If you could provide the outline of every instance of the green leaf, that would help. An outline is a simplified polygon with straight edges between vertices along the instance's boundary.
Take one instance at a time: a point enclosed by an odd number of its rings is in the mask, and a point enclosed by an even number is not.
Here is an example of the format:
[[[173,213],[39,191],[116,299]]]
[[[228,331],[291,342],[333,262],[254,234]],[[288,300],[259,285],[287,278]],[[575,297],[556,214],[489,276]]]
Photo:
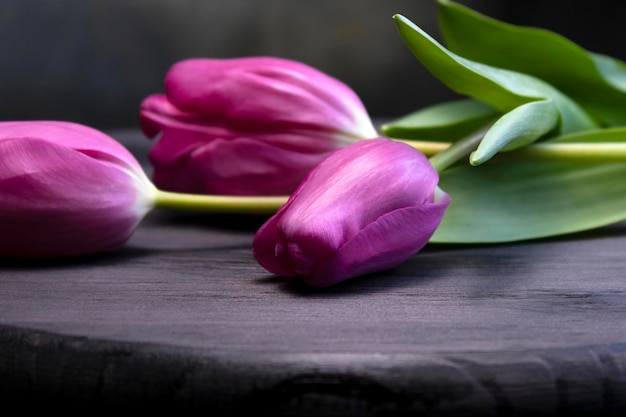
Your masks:
[[[392,121],[384,124],[380,127],[383,134],[388,137],[395,138],[442,142],[453,142],[496,120],[501,115],[491,107],[477,100],[464,98],[438,104],[424,108]]]
[[[457,93],[463,94],[485,103],[502,113],[507,113],[518,107],[533,101],[545,100],[545,107],[554,106],[554,110],[549,113],[555,116],[554,125],[558,127],[556,133],[564,133],[597,128],[597,124],[576,103],[549,84],[537,78],[520,73],[487,65],[464,58],[449,51],[415,24],[397,13],[394,17],[400,35],[415,57],[437,78]],[[494,154],[518,139],[508,134],[506,137],[495,140],[484,146],[485,154]],[[507,123],[511,126],[517,123],[532,124],[536,122],[523,117],[516,120],[523,112],[511,114]],[[537,122],[545,126],[545,119]]]
[[[548,82],[575,100],[601,123],[608,125],[626,125],[626,114],[623,110],[626,105],[626,64],[619,60],[600,54],[590,53],[573,42],[553,32],[539,28],[511,25],[486,16],[457,3],[447,0],[438,0],[440,29],[447,48],[463,57],[490,65],[528,74]]]
[[[555,106],[548,100],[528,102],[516,108],[502,117],[490,128],[477,148],[470,156],[470,164],[477,165],[484,163],[496,154],[499,150],[506,151],[516,149],[534,142],[557,128],[558,114]]]
[[[587,230],[626,220],[626,163],[592,163],[540,162],[534,161],[510,162],[486,164],[479,167],[463,166],[446,170],[440,176],[440,187],[450,195],[452,200],[441,224],[431,239],[432,243],[494,243],[518,241],[561,235]]]

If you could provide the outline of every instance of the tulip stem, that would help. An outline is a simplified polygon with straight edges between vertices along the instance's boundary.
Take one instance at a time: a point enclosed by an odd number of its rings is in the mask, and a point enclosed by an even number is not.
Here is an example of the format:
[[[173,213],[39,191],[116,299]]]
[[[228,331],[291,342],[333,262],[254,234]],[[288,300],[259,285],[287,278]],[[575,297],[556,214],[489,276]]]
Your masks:
[[[482,128],[475,132],[446,147],[429,158],[431,163],[438,172],[441,173],[447,168],[453,165],[463,158],[468,158],[471,153],[476,150],[478,145],[491,125]],[[407,141],[406,143],[411,143]]]
[[[610,142],[568,142],[548,143],[534,144],[514,150],[499,153],[493,157],[492,162],[519,161],[549,161],[572,162],[588,162],[592,163],[603,162],[607,163],[614,162],[626,162],[626,143]],[[407,144],[419,150],[426,155],[440,172],[465,156],[467,151],[471,152],[476,144],[472,140],[478,137],[472,136],[454,143],[421,141],[415,140],[393,139]],[[478,139],[482,139],[479,134]]]
[[[626,162],[626,144],[609,142],[603,143],[597,142],[595,143],[551,143],[537,144],[511,151],[498,153],[494,159],[503,161],[518,160],[547,161],[595,162]]]
[[[274,214],[287,200],[289,196],[241,196],[207,195],[179,193],[157,190],[155,201],[155,208],[161,208],[190,211],[198,211],[222,213],[257,214]]]
[[[421,140],[408,139],[390,138],[391,139],[398,142],[402,142],[409,145],[418,150],[428,157],[431,157],[437,154],[450,147],[452,143],[448,142],[423,141]]]

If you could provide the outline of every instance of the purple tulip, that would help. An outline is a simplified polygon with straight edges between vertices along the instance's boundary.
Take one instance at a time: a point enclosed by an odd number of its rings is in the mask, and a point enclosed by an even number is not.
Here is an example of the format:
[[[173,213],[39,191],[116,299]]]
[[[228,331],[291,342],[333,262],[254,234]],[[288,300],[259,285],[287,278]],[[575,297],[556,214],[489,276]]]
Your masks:
[[[201,194],[250,195],[289,195],[313,167],[332,151],[358,140],[376,137],[377,133],[359,97],[344,83],[302,63],[273,57],[245,57],[230,59],[191,59],[178,62],[170,68],[165,79],[166,95],[154,94],[144,99],[140,111],[140,122],[144,133],[151,138],[161,135],[149,154],[153,170],[153,182],[161,190]]]
[[[253,254],[261,266],[278,276],[302,278],[311,287],[325,287],[356,276],[384,270],[402,263],[425,246],[441,221],[450,201],[449,196],[438,187],[438,173],[423,154],[410,146],[384,138],[377,138],[358,142],[334,152],[314,168],[289,199],[258,231],[253,240]]]
[[[126,242],[139,222],[151,208],[154,188],[135,158],[118,142],[101,132],[82,125],[66,122],[44,121],[0,122],[0,256],[4,257],[29,259],[79,256],[112,250]]]

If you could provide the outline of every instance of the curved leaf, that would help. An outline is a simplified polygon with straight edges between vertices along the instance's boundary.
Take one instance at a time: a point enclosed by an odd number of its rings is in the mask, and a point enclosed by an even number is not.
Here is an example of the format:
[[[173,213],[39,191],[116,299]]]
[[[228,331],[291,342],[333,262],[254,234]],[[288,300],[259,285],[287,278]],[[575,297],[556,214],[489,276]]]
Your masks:
[[[463,166],[446,170],[441,174],[440,187],[453,198],[440,226],[430,241],[434,243],[492,243],[518,241],[566,234],[595,228],[626,220],[626,163],[572,163],[528,161],[486,164],[479,167]]]
[[[382,125],[380,129],[385,136],[392,138],[410,139],[443,142],[453,142],[475,131],[481,127],[495,120],[500,114],[491,107],[479,101],[472,99],[460,99],[434,105],[424,108]]]
[[[477,165],[484,163],[501,150],[505,151],[519,148],[530,144],[557,128],[558,113],[554,105],[548,100],[525,103],[501,117],[487,132],[477,148],[470,156],[470,164]]]
[[[553,123],[558,126],[557,133],[567,133],[580,130],[594,129],[598,127],[588,114],[573,101],[549,84],[526,74],[490,66],[464,58],[449,51],[415,24],[397,13],[394,17],[400,35],[415,57],[434,75],[446,85],[458,93],[466,95],[489,105],[502,113],[507,113],[516,108],[531,101],[546,100],[545,106],[554,106],[556,111],[549,113],[557,116]],[[510,135],[494,142],[505,148],[511,142],[515,142],[516,138]],[[519,120],[520,123],[535,123],[524,118]],[[516,116],[514,114],[508,122],[514,121]],[[541,125],[545,126],[545,120],[541,120]],[[490,152],[499,150],[491,147]]]
[[[540,90],[550,90],[549,86],[524,74],[499,69],[463,58],[449,51],[419,27],[402,15],[396,14],[394,18],[400,35],[415,57],[437,78],[457,93],[469,96],[481,101],[502,112],[507,112],[520,105],[528,102],[545,98],[546,92]]]
[[[528,74],[546,81],[575,100],[602,123],[610,125],[626,125],[626,113],[622,110],[626,105],[626,63],[604,55],[591,53],[569,40],[551,31],[538,28],[512,25],[486,16],[457,3],[447,0],[439,0],[439,26],[447,48],[466,58],[497,67],[504,68]]]

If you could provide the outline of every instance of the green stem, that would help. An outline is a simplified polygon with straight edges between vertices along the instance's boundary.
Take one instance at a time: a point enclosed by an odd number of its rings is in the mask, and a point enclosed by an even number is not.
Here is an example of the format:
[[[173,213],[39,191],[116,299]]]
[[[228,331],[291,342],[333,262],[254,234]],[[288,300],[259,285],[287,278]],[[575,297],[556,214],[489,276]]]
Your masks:
[[[463,138],[435,154],[429,158],[431,163],[440,174],[442,172],[447,168],[453,165],[463,158],[468,158],[471,153],[475,150],[487,131],[492,126],[489,125]]]
[[[511,151],[498,153],[494,159],[503,161],[518,160],[547,161],[580,162],[626,162],[626,143],[612,143],[608,142],[604,143],[596,142],[598,143],[551,143],[537,144]]]
[[[516,161],[551,161],[574,162],[626,162],[626,143],[605,142],[563,143],[544,143],[531,145],[511,151],[499,152],[492,160],[493,162]],[[475,143],[470,139],[477,139],[474,135],[453,144],[461,143],[454,147],[448,142],[434,142],[398,139],[393,139],[410,145],[422,152],[431,159],[433,165],[438,164],[444,169],[451,165],[455,160],[457,161],[464,157],[467,151],[471,152]]]
[[[407,144],[420,151],[425,155],[429,157],[433,156],[441,152],[447,148],[452,144],[449,142],[443,142],[425,141],[409,139],[389,138],[395,141],[400,142]]]
[[[206,195],[178,193],[156,190],[155,208],[160,208],[209,212],[224,213],[255,214],[274,214],[287,200],[289,196],[240,196]]]

